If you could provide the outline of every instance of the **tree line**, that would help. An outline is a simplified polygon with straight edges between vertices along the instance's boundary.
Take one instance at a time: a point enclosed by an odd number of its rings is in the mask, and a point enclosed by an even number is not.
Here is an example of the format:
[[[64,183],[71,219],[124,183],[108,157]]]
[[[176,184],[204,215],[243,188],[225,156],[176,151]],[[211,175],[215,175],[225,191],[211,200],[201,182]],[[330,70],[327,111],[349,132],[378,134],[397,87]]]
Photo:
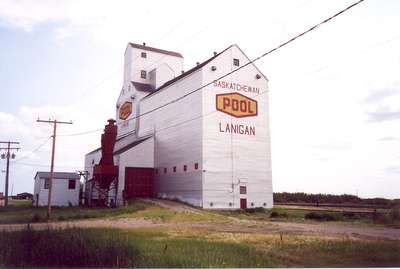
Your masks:
[[[373,198],[361,198],[357,196],[353,195],[345,194],[338,195],[330,194],[312,194],[301,192],[290,193],[288,192],[278,192],[273,194],[274,202],[281,203],[303,203],[324,204],[343,204],[366,205],[380,206],[391,207],[400,206],[400,199]]]

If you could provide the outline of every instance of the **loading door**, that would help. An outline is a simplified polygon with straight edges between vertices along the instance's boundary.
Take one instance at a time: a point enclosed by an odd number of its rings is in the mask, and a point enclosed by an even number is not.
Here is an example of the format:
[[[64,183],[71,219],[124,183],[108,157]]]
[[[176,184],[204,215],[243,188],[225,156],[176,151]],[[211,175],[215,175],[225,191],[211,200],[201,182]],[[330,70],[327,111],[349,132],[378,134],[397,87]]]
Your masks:
[[[242,209],[246,209],[247,207],[247,199],[241,198],[240,201],[240,208]]]
[[[125,170],[125,192],[124,190],[125,199],[136,197],[153,197],[153,192],[154,194],[153,188],[154,168],[146,168],[126,167]]]

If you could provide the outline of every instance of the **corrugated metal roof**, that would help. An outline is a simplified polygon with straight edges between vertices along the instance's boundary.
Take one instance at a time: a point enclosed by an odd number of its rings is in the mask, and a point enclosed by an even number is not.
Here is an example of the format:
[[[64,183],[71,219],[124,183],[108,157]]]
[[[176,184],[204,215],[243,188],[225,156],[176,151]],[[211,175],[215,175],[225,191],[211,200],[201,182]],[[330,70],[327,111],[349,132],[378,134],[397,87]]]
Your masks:
[[[64,179],[80,179],[80,177],[77,173],[71,172],[54,172],[53,177],[53,178]],[[39,175],[40,178],[50,178],[50,172],[46,172],[38,171],[35,176],[35,178]]]
[[[138,145],[152,137],[153,136],[148,136],[143,138],[142,138],[135,141],[125,146],[120,148],[120,149],[114,151],[113,154],[115,155],[120,154]]]
[[[133,43],[129,43],[129,45],[135,48],[141,49],[144,50],[151,51],[168,55],[182,58],[184,57],[179,53],[171,51],[160,49],[143,45],[141,45]]]
[[[132,81],[133,82],[131,82],[134,87],[138,90],[140,91],[151,92],[155,90],[153,86],[150,84],[141,83]]]
[[[152,135],[149,135],[138,138],[135,133],[132,133],[125,136],[121,137],[117,139],[114,148],[113,155],[119,154],[122,153],[127,150],[132,148],[148,139],[152,137]],[[101,150],[101,148],[99,148],[86,154],[87,155],[94,153]]]
[[[229,46],[229,47],[217,54],[205,61],[197,65],[191,69],[187,71],[179,76],[178,76],[173,79],[168,81],[155,90],[150,94],[143,98],[146,98],[152,95],[162,89],[172,84],[177,81],[178,81],[191,74],[203,67],[210,62],[229,49],[234,45]]]

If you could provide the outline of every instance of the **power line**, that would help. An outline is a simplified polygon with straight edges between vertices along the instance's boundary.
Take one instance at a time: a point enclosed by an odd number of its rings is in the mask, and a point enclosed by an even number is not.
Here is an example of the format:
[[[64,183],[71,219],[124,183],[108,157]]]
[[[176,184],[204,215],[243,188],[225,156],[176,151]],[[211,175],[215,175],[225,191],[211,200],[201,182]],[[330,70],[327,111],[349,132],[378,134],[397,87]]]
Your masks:
[[[40,150],[40,148],[41,148],[51,139],[51,135],[50,137],[48,137],[45,141],[30,152],[27,154],[18,159],[13,162],[15,164],[19,162],[24,159],[25,159],[29,157],[34,153]]]
[[[212,84],[216,81],[220,80],[240,70],[274,52],[296,40],[301,37],[315,30],[322,25],[330,21],[359,4],[366,0],[360,0],[356,2],[338,12],[324,20],[314,25],[307,30],[300,33],[286,41],[273,48],[268,51],[245,64],[219,77],[204,85],[203,85],[198,88],[175,99],[155,108],[143,113],[129,119],[123,122],[117,124],[122,124],[128,121],[134,120],[140,117],[151,113],[181,100],[194,93],[199,91]],[[80,133],[65,135],[63,136],[72,136],[85,134],[101,130],[103,129],[98,129],[94,130]]]
[[[282,43],[276,47],[270,50],[258,57],[239,67],[204,85],[194,90],[175,99],[165,104],[143,113],[132,118],[126,121],[133,120],[142,116],[146,115],[164,107],[171,104],[181,100],[194,93],[212,84],[216,81],[220,80],[226,77],[255,62],[277,50],[285,46],[299,38],[304,35],[314,30],[323,24],[327,23],[334,18],[340,15],[348,10],[364,1],[365,0],[359,0],[359,1],[349,6],[328,18],[317,24],[313,26],[307,30],[299,34],[285,42]]]
[[[49,185],[48,196],[48,200],[47,217],[50,218],[51,210],[51,200],[52,188],[52,184],[54,173],[54,164],[55,150],[56,132],[57,124],[72,124],[72,121],[68,122],[59,121],[55,120],[40,120],[38,117],[37,122],[44,123],[49,123],[53,124],[53,132],[52,139],[53,137],[51,160],[50,172]]]
[[[2,159],[6,158],[6,170],[5,189],[5,201],[4,205],[7,206],[8,206],[8,195],[9,175],[9,169],[10,157],[13,158],[15,158],[15,154],[14,153],[10,154],[10,150],[18,150],[21,148],[17,147],[11,147],[11,145],[18,145],[21,143],[14,141],[0,141],[0,144],[7,144],[7,147],[4,148],[0,147],[0,150],[7,150],[7,152],[6,154],[2,154]]]

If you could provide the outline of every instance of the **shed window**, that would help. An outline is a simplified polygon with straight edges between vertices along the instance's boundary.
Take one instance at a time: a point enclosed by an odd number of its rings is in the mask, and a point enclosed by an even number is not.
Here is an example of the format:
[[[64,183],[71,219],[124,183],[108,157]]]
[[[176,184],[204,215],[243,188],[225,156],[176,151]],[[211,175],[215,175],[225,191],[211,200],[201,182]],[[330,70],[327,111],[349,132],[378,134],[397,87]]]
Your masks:
[[[176,166],[173,167],[173,172],[176,172]]]
[[[167,168],[164,168],[164,174],[168,173],[167,172]]]
[[[247,192],[246,186],[240,186],[240,194],[246,194]]]
[[[239,60],[239,59],[234,58],[233,61],[234,66],[239,66],[240,65]]]
[[[147,56],[146,52],[141,52],[141,57],[143,58],[147,58]]]
[[[195,163],[194,165],[194,169],[197,170],[198,170],[199,165],[197,164],[199,163]]]
[[[184,171],[187,171],[187,165],[184,165],[183,168]]]
[[[68,185],[68,189],[75,189],[76,185],[76,180],[69,180]]]
[[[141,70],[141,78],[146,79],[146,76],[147,74],[145,70]]]
[[[49,189],[49,179],[47,178],[45,179],[44,180],[44,189]]]

